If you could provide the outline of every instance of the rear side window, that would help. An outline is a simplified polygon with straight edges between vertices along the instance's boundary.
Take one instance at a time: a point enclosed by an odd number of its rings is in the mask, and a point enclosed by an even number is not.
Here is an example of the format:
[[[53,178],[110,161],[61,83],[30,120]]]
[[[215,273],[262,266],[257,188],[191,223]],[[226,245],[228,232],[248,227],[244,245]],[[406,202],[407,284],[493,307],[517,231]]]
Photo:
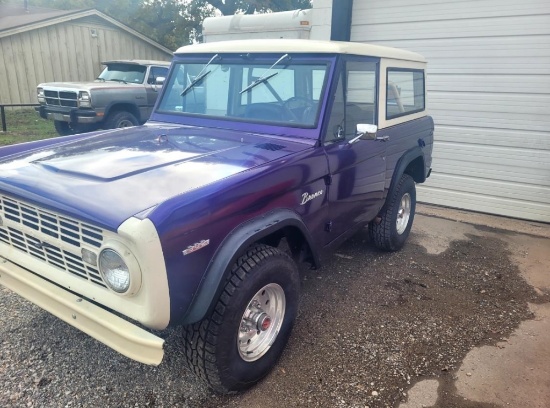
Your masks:
[[[391,119],[418,112],[425,110],[425,78],[423,70],[396,68],[388,68],[387,73],[386,112],[386,119]]]

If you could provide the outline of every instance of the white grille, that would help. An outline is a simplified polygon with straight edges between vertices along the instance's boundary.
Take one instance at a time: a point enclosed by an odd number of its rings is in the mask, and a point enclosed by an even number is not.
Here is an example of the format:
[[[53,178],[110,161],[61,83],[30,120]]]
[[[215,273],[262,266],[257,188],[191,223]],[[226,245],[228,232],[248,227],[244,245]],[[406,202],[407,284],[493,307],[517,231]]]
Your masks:
[[[64,216],[56,214],[2,195],[0,195],[0,217],[4,220],[0,224],[0,241],[58,268],[79,276],[99,285],[106,287],[97,268],[82,261],[81,248],[85,247],[91,250],[101,247],[104,235],[101,229]]]

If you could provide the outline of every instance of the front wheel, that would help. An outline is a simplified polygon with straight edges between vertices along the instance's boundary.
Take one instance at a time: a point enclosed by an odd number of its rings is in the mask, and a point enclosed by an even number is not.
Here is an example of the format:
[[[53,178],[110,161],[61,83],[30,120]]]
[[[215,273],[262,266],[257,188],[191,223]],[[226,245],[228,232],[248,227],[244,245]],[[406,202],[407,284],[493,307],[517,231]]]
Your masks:
[[[379,215],[379,219],[371,222],[368,227],[370,239],[377,248],[388,251],[396,251],[403,247],[411,229],[414,217],[416,205],[416,194],[415,183],[412,177],[407,174],[403,174],[398,183],[392,195],[387,198],[387,202],[384,211]]]
[[[68,122],[58,120],[54,120],[54,126],[57,133],[61,136],[66,136],[71,135],[75,133],[73,129],[70,126]]]
[[[125,127],[137,126],[139,123],[138,119],[130,112],[122,111],[112,113],[106,120],[104,127],[106,129],[127,128]]]
[[[212,312],[200,322],[184,327],[183,335],[187,366],[213,389],[221,393],[230,393],[246,389],[261,380],[274,366],[281,354],[290,335],[297,312],[299,295],[299,278],[295,263],[284,253],[275,248],[264,245],[254,245],[237,261],[232,270],[231,275]]]

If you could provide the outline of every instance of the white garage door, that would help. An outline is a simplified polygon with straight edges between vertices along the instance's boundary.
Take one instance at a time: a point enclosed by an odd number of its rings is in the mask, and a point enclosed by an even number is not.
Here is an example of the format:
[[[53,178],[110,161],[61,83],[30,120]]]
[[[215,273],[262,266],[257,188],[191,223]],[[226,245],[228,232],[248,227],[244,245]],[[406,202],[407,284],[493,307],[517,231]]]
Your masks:
[[[428,61],[428,107],[436,123],[436,141],[432,176],[419,190],[419,201],[550,223],[550,0],[354,0],[351,41],[367,42],[413,50],[424,55]]]

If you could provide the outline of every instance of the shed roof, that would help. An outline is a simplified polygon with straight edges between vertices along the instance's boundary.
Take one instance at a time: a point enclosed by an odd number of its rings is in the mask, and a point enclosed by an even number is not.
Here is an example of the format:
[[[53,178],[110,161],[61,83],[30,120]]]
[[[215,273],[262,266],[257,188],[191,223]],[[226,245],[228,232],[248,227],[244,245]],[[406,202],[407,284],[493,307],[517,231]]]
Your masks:
[[[61,10],[38,7],[29,7],[25,8],[21,2],[19,3],[8,3],[4,4],[0,3],[0,32],[17,27],[23,26],[39,22],[46,21],[50,19],[68,15],[81,11],[83,10]]]
[[[92,16],[98,17],[161,50],[172,55],[172,51],[142,34],[112,18],[94,9],[61,10],[30,6],[26,8],[21,4],[9,3],[0,4],[0,38],[5,37],[40,28],[65,22]]]

